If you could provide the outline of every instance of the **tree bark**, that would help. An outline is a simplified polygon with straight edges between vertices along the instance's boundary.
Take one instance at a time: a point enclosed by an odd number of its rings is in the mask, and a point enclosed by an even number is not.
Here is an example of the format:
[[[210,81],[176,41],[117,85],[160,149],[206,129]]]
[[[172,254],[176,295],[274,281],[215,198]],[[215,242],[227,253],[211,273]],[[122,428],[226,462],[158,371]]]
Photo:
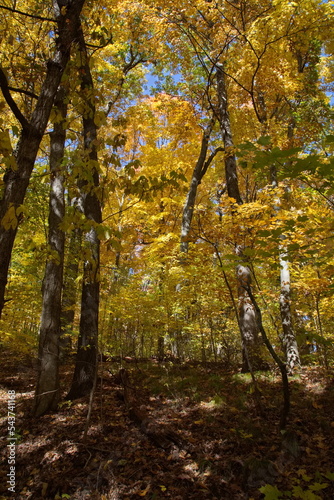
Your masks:
[[[286,360],[286,364],[288,373],[292,373],[295,367],[301,364],[298,345],[296,339],[292,321],[291,306],[290,272],[289,265],[289,258],[286,246],[283,242],[285,239],[284,233],[279,236],[282,242],[279,245],[280,281],[280,293],[279,302],[281,321],[283,333],[282,338],[283,349],[284,349]],[[276,167],[274,164],[270,169],[270,179],[273,188],[278,188],[277,171]],[[281,200],[277,197],[275,209],[277,215],[279,213]],[[289,126],[288,135],[289,139],[292,139],[292,130]]]
[[[281,285],[279,302],[281,319],[283,332],[282,341],[286,357],[286,364],[288,372],[291,373],[296,366],[301,366],[298,346],[295,335],[292,322],[292,317],[290,304],[291,300],[290,298],[291,294],[290,289],[290,276],[288,254],[283,245],[280,245],[279,251],[280,271],[280,287]]]
[[[66,399],[76,399],[89,393],[93,389],[97,366],[98,343],[99,291],[100,287],[99,278],[100,254],[100,243],[97,232],[96,225],[102,222],[101,204],[98,198],[96,189],[99,185],[97,142],[97,127],[95,123],[95,98],[93,94],[93,79],[90,71],[88,55],[82,31],[80,31],[79,45],[81,60],[80,74],[82,96],[87,106],[83,116],[84,150],[86,158],[85,172],[82,173],[80,184],[84,213],[91,227],[84,237],[87,256],[84,265],[84,275],[82,287],[80,327],[78,342],[78,348],[75,369],[72,384]],[[84,174],[92,177],[91,183],[85,179]]]
[[[53,2],[57,27],[57,34],[54,41],[56,46],[53,58],[48,61],[46,74],[36,106],[29,121],[24,117],[11,97],[8,87],[8,82],[1,68],[0,73],[0,87],[7,102],[14,114],[21,123],[22,129],[15,153],[16,167],[9,168],[4,176],[4,190],[0,205],[0,319],[5,301],[5,293],[11,256],[18,226],[17,209],[23,203],[40,144],[46,127],[57,91],[63,74],[70,57],[70,48],[77,35],[80,21],[79,17],[85,0],[66,0],[62,2],[54,0]],[[14,218],[10,228],[4,223],[4,219],[10,212]]]
[[[249,267],[241,264],[236,268],[238,284],[239,314],[239,326],[241,331],[242,345],[242,352],[243,358],[242,371],[247,372],[252,368],[256,369],[259,347],[256,314],[253,304],[248,295],[247,290],[250,289],[252,280]],[[251,362],[251,367],[249,365]]]
[[[77,280],[79,272],[79,264],[81,248],[81,229],[77,228],[72,231],[69,242],[68,255],[64,270],[63,289],[61,311],[61,326],[60,349],[60,359],[63,360],[71,347],[71,335],[73,328],[78,291]]]
[[[38,374],[34,405],[34,416],[39,416],[50,410],[55,410],[58,404],[59,392],[59,349],[60,327],[61,304],[65,235],[59,226],[63,219],[65,211],[63,174],[61,168],[61,164],[63,159],[66,135],[66,130],[64,126],[68,106],[64,103],[65,92],[61,86],[54,103],[61,114],[62,120],[54,124],[54,129],[50,137],[50,166],[51,178],[49,208],[49,223],[48,244],[51,255],[46,264],[45,274],[42,287],[43,301],[41,320],[39,344],[39,363]]]
[[[217,148],[214,153],[210,155],[207,160],[207,155],[208,147],[211,134],[214,125],[214,121],[212,118],[203,133],[200,152],[192,176],[189,189],[183,210],[181,226],[181,243],[180,247],[181,251],[186,253],[188,250],[189,243],[188,239],[192,221],[198,185],[199,185],[209,166],[217,152],[223,148]]]
[[[283,396],[284,398],[280,421],[280,430],[284,430],[286,428],[287,420],[289,414],[290,408],[290,391],[287,373],[286,365],[279,357],[276,353],[268,338],[265,330],[263,326],[262,317],[261,311],[253,295],[250,287],[248,287],[247,292],[251,301],[256,312],[256,319],[258,326],[258,328],[261,333],[262,339],[275,362],[276,362],[281,372],[282,381],[283,389]]]
[[[241,262],[236,269],[236,273],[238,284],[238,298],[239,326],[242,343],[242,371],[252,371],[252,369],[260,368],[262,363],[260,353],[260,346],[258,336],[258,329],[255,308],[247,293],[246,288],[251,288],[251,272],[243,255],[243,249],[240,245],[236,245],[236,252],[241,258]],[[225,171],[227,192],[229,197],[234,199],[238,205],[243,204],[239,189],[239,185],[237,171],[237,160],[233,152],[234,146],[228,109],[228,103],[224,69],[223,65],[217,63],[216,68],[218,107],[218,117],[225,150]]]
[[[237,170],[237,163],[235,155],[233,152],[234,146],[228,109],[228,103],[224,69],[223,65],[217,63],[216,68],[217,89],[218,105],[218,109],[217,113],[221,131],[225,152],[225,171],[227,191],[229,197],[235,199],[236,203],[243,204],[239,189]]]

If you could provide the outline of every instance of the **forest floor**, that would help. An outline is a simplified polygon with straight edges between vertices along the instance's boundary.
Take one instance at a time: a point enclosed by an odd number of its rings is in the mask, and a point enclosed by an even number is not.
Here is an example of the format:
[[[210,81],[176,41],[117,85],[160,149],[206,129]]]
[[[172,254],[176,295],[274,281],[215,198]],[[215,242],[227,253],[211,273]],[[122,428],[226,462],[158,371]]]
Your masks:
[[[81,499],[120,500],[146,498],[152,500],[171,498],[175,500],[226,500],[299,498],[309,500],[334,498],[334,371],[326,372],[318,367],[305,367],[290,380],[291,408],[287,432],[279,432],[279,417],[282,400],[280,376],[268,372],[256,373],[260,394],[257,401],[249,375],[224,370],[219,364],[197,365],[174,365],[170,363],[124,363],[131,385],[133,403],[145,417],[145,422],[136,419],[124,400],[124,390],[118,375],[120,363],[101,363],[89,429],[85,441],[83,435],[86,423],[89,398],[63,402],[58,411],[36,419],[31,416],[36,372],[29,361],[3,350],[1,354],[0,395],[1,412],[0,429],[2,457],[0,499]],[[7,410],[9,389],[16,392],[15,424],[17,441],[15,453],[15,493],[8,492],[8,427]],[[64,397],[70,384],[73,365],[64,365],[61,370]],[[266,496],[259,491],[265,486]]]

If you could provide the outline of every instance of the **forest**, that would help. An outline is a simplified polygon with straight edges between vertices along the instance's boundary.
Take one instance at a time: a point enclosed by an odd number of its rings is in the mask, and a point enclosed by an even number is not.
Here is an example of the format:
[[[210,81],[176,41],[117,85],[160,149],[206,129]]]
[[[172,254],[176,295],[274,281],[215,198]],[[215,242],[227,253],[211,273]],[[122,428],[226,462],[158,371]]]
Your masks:
[[[0,381],[1,499],[76,499],[117,500],[138,499],[241,500],[334,499],[334,126],[334,4],[323,0],[101,0],[0,0]]]

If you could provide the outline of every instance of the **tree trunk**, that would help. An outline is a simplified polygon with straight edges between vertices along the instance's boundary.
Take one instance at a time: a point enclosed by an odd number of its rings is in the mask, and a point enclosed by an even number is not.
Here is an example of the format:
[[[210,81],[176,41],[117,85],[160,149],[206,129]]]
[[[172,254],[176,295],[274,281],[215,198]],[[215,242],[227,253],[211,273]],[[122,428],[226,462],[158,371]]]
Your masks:
[[[163,361],[165,356],[165,340],[163,335],[159,335],[158,338],[158,348],[157,352],[158,356],[158,361]]]
[[[209,165],[206,160],[209,142],[214,123],[213,118],[204,131],[203,134],[200,153],[193,172],[189,189],[183,210],[181,226],[181,247],[180,245],[181,252],[187,252],[189,244],[188,237],[190,232],[198,186],[200,183]]]
[[[61,360],[64,358],[71,347],[71,336],[73,329],[75,314],[75,308],[77,300],[77,293],[78,289],[76,280],[77,280],[79,272],[79,257],[81,249],[81,229],[74,229],[71,234],[69,243],[67,263],[64,270],[64,278],[61,311],[61,326],[60,349],[60,356]]]
[[[84,213],[87,219],[91,224],[90,230],[86,233],[84,245],[88,255],[84,263],[84,275],[82,287],[80,328],[78,342],[78,349],[74,374],[72,384],[67,399],[76,399],[89,393],[93,387],[97,369],[98,337],[99,289],[100,243],[97,232],[96,227],[102,220],[101,205],[96,192],[99,182],[97,144],[97,128],[95,122],[95,98],[93,94],[93,82],[85,43],[82,31],[81,30],[79,40],[80,53],[82,64],[80,68],[81,86],[82,95],[87,107],[83,115],[84,151],[86,158],[85,173],[92,176],[92,181],[90,185],[83,175],[80,184]]]
[[[284,349],[286,360],[286,364],[288,373],[292,373],[294,368],[301,365],[298,345],[296,339],[292,321],[291,306],[290,274],[288,253],[285,246],[282,242],[279,246],[280,279],[280,295],[279,299],[280,313],[283,333],[282,338],[283,349]],[[270,169],[270,179],[273,188],[278,188],[277,171],[276,167],[274,164]],[[275,209],[277,215],[279,213],[281,200],[277,197]],[[293,128],[289,127],[288,132],[288,137],[291,141]],[[284,241],[285,237],[281,233],[280,240]]]
[[[288,372],[291,373],[296,366],[300,366],[300,360],[298,347],[293,327],[290,303],[290,276],[288,256],[287,252],[284,246],[280,245],[279,253],[280,269],[280,285],[281,285],[279,302],[280,306],[280,312],[283,332],[282,341],[286,357],[286,363]]]
[[[260,347],[257,324],[256,311],[247,291],[250,289],[252,280],[251,277],[251,272],[248,266],[241,264],[236,269],[238,285],[238,297],[239,303],[238,307],[239,313],[239,325],[242,342],[242,372],[247,372],[253,369],[260,369],[262,364],[260,353]]]
[[[51,178],[49,208],[49,223],[48,244],[51,255],[46,264],[45,274],[42,287],[43,301],[41,320],[39,344],[39,366],[34,405],[34,416],[39,416],[50,410],[56,409],[59,396],[59,348],[61,303],[65,236],[59,226],[63,219],[65,211],[63,175],[61,165],[63,159],[66,134],[66,130],[64,126],[67,111],[67,107],[64,103],[65,91],[61,86],[54,104],[61,114],[62,120],[54,124],[54,129],[51,135],[50,152],[50,166]]]
[[[255,308],[247,293],[246,288],[251,286],[251,272],[246,263],[241,246],[237,245],[236,250],[241,257],[243,262],[237,266],[236,271],[238,284],[239,316],[239,326],[242,343],[242,371],[248,371],[261,367],[260,347],[258,339],[258,331]],[[239,189],[237,170],[237,162],[233,150],[234,146],[228,109],[228,103],[224,69],[223,65],[217,64],[217,69],[216,73],[217,81],[218,111],[218,115],[225,151],[225,171],[227,192],[229,197],[234,199],[240,205],[243,203]]]
[[[53,2],[55,9],[55,17],[57,24],[57,35],[54,41],[56,47],[53,58],[48,61],[46,74],[36,106],[29,121],[22,115],[10,94],[6,77],[4,73],[0,68],[0,84],[2,92],[13,113],[23,126],[15,153],[16,167],[9,168],[4,176],[4,192],[0,204],[0,319],[5,301],[5,293],[11,256],[18,225],[17,209],[23,203],[40,144],[46,127],[57,91],[63,74],[70,57],[70,47],[77,35],[80,21],[79,17],[85,0],[74,0],[65,2],[68,8],[64,9],[55,1]],[[11,224],[7,223],[10,216]]]
[[[242,204],[242,200],[239,189],[237,170],[237,163],[235,155],[233,152],[234,147],[228,109],[227,91],[226,88],[224,68],[222,64],[217,64],[216,68],[218,107],[218,113],[217,111],[225,152],[225,171],[227,191],[229,197],[235,199],[236,203]]]

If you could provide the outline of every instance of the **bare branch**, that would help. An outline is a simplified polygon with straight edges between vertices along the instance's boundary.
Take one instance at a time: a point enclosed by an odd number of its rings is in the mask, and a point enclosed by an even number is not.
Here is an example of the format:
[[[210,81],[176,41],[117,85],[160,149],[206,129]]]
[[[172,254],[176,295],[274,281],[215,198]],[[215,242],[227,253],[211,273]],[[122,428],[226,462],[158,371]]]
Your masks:
[[[38,95],[30,91],[13,87],[9,86],[8,85],[8,90],[26,95],[35,99],[38,99]]]
[[[0,5],[0,9],[8,10],[9,11],[13,13],[25,16],[30,18],[37,19],[43,21],[49,22],[56,23],[56,20],[54,19],[41,16],[27,13],[10,7],[2,5]]]

